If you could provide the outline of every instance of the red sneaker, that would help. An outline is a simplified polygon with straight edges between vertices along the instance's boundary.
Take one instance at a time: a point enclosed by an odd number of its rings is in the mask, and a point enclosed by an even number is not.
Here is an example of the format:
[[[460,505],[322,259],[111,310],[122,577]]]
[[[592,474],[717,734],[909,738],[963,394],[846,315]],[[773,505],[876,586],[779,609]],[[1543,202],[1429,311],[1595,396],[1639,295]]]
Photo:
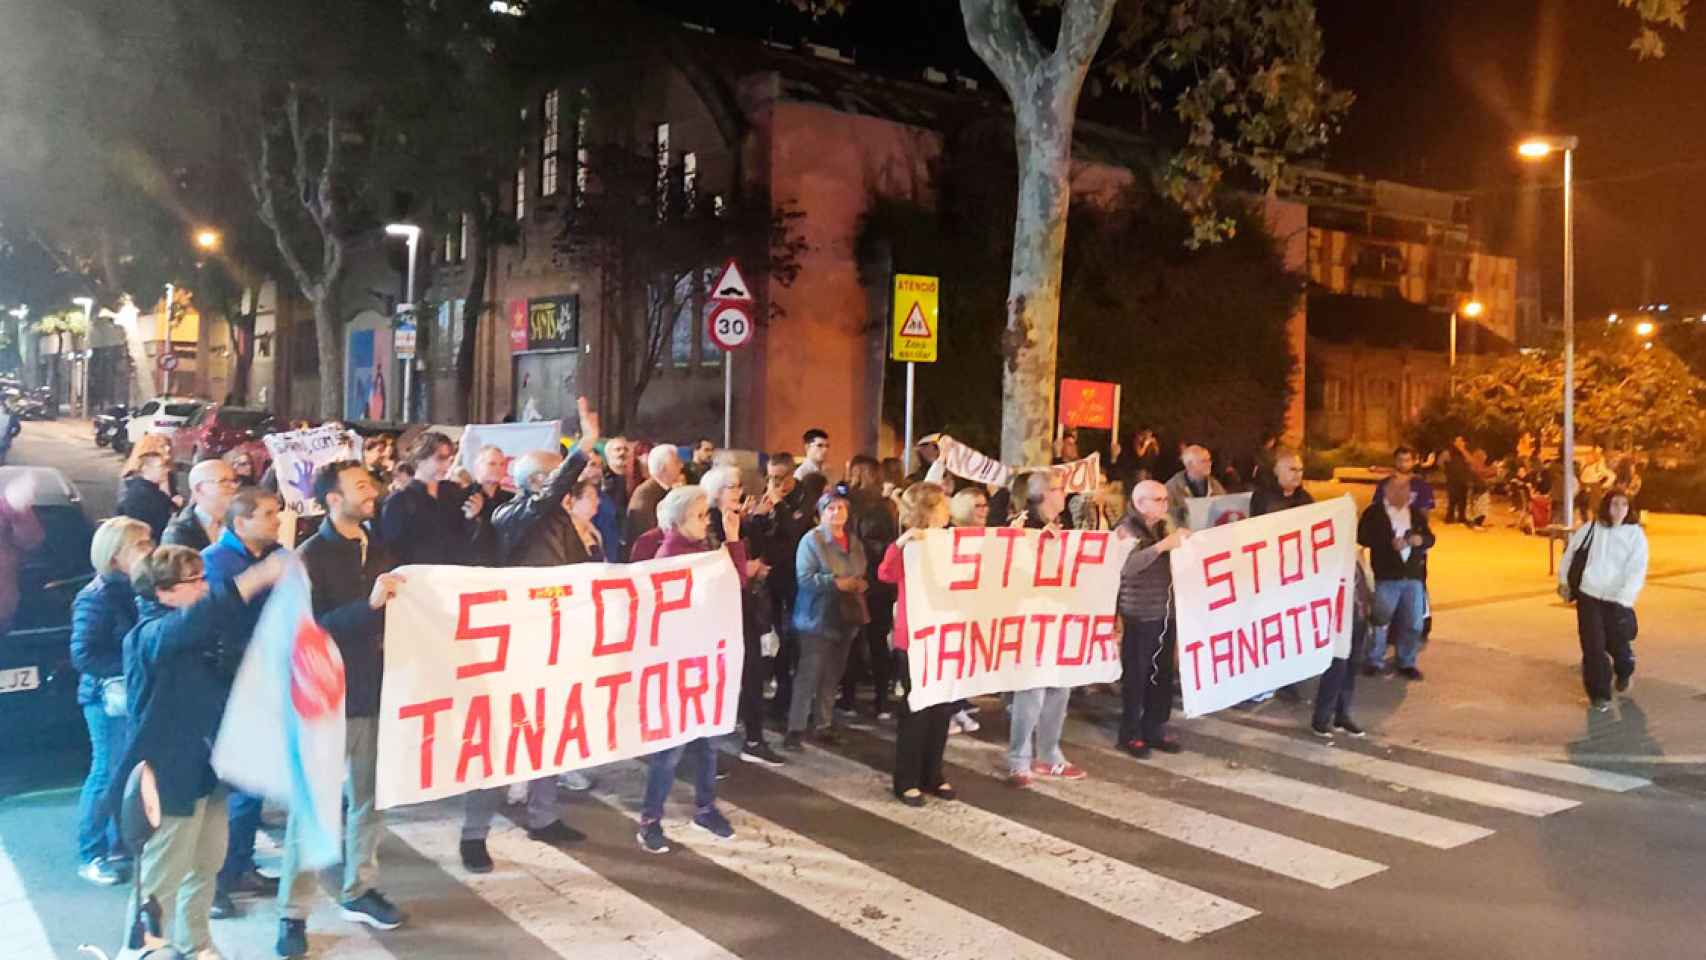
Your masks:
[[[1033,772],[1038,775],[1067,780],[1081,780],[1087,778],[1087,773],[1080,768],[1070,763],[1048,764],[1040,761],[1033,764]]]

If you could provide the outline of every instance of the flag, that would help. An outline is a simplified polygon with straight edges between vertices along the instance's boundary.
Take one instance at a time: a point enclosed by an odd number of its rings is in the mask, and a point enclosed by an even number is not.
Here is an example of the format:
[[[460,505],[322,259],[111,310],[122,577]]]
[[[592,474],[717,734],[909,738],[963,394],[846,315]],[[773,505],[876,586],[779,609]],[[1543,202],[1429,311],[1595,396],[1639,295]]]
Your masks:
[[[335,642],[313,618],[307,573],[295,562],[271,592],[236,675],[212,756],[213,767],[222,781],[287,806],[296,821],[302,868],[319,869],[342,859],[341,793],[345,769],[345,679],[343,662]]]

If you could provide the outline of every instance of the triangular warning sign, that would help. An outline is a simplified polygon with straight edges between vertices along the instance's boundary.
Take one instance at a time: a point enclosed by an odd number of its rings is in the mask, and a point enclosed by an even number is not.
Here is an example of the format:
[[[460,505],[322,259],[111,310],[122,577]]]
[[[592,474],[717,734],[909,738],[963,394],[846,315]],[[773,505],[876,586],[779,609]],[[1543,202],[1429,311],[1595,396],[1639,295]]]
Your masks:
[[[750,302],[753,298],[746,282],[734,260],[730,258],[717,282],[711,289],[711,298],[716,300]]]
[[[919,304],[915,301],[897,336],[904,338],[930,339],[932,334],[925,316]]]

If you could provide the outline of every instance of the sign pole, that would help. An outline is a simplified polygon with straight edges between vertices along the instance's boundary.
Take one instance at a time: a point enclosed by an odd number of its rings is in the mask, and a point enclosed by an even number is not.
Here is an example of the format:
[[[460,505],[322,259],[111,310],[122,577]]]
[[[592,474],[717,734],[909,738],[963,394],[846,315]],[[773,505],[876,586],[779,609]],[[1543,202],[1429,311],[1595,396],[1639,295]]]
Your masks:
[[[905,436],[903,455],[904,470],[910,475],[911,469],[911,459],[913,451],[915,370],[916,364],[908,361],[907,365],[906,388]]]
[[[1112,450],[1112,446],[1119,443],[1120,408],[1123,385],[1116,383],[1114,390],[1114,400],[1112,412],[1110,455]]]
[[[724,412],[723,439],[723,449],[727,450],[732,447],[731,438],[732,380],[732,360],[734,353],[732,351],[724,353],[724,388],[723,392]]]

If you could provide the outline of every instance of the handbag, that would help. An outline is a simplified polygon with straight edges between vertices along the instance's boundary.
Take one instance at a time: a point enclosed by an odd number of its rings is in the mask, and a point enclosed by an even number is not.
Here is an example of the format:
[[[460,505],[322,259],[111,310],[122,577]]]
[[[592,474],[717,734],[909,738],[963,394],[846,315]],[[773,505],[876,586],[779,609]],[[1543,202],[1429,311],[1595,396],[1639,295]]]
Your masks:
[[[1581,598],[1580,588],[1584,576],[1594,532],[1591,520],[1588,534],[1581,545],[1572,557],[1570,566],[1567,576],[1568,593],[1570,602],[1576,602]]]
[[[100,700],[104,714],[110,718],[120,718],[128,715],[128,692],[125,678],[122,674],[100,680],[99,685]]]

